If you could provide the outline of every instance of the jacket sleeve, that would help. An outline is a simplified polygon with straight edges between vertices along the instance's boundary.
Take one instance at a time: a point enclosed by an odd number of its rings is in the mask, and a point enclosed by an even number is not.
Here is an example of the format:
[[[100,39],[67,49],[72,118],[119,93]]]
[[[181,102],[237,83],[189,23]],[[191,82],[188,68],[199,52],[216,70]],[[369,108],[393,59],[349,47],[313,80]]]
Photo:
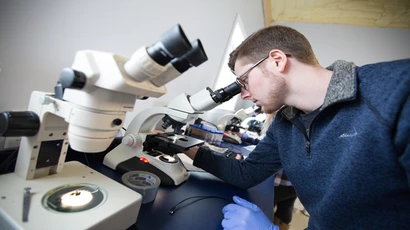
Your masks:
[[[405,170],[407,176],[409,189],[410,187],[410,118],[410,95],[408,95],[406,100],[401,109],[398,117],[395,136],[394,137],[394,141],[397,149],[400,154],[399,158],[399,162]]]
[[[222,154],[214,152],[206,147],[200,147],[194,160],[194,165],[207,171],[226,182],[243,189],[247,189],[260,183],[267,179],[282,168],[278,152],[276,143],[271,130],[254,149],[245,160],[241,161],[226,157]]]

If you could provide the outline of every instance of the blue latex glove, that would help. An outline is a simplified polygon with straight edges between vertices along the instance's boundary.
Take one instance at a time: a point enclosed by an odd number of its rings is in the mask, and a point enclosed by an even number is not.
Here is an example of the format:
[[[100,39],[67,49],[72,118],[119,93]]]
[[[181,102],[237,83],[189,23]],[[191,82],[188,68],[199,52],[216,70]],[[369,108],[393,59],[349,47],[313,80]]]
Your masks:
[[[234,195],[233,199],[236,204],[229,204],[225,206],[222,210],[224,217],[222,225],[225,230],[233,229],[238,230],[244,229],[243,230],[255,229],[266,230],[279,230],[279,227],[273,224],[266,216],[260,208],[256,205],[248,201]]]

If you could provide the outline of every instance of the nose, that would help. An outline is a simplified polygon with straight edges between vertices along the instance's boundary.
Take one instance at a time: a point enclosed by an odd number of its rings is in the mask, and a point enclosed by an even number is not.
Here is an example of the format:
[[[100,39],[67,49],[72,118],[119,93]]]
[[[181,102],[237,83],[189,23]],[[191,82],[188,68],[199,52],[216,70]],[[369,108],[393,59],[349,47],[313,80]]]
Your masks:
[[[241,98],[244,100],[250,100],[251,95],[249,91],[243,88],[241,90]]]

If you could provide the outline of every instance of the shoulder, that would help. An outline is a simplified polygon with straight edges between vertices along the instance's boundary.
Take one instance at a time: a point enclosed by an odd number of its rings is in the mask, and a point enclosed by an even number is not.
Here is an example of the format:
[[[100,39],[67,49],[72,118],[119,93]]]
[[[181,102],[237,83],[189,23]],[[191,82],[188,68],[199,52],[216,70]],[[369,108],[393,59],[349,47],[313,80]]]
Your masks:
[[[379,80],[389,81],[387,80],[394,81],[391,83],[398,83],[393,80],[403,80],[405,81],[409,79],[410,75],[410,59],[404,59],[400,60],[397,60],[385,62],[381,62],[372,64],[368,64],[357,68],[357,76],[364,78],[371,78],[374,80],[380,79]]]
[[[404,90],[409,89],[410,79],[410,59],[404,59],[402,60],[398,60],[386,62],[383,62],[365,65],[357,68],[357,76],[359,85],[362,89],[366,89],[376,91],[378,89],[388,94],[390,89],[390,91]]]
[[[383,62],[365,65],[357,68],[358,93],[360,98],[367,104],[380,113],[380,116],[387,120],[394,119],[395,115],[399,112],[402,106],[408,98],[410,94],[410,59],[404,59],[402,60],[396,60],[387,62]]]

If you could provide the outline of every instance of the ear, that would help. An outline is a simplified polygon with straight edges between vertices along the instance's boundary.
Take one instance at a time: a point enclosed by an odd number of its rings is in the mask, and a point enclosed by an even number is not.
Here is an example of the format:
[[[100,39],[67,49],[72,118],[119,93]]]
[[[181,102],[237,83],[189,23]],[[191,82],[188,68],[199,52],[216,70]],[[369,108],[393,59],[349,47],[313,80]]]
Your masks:
[[[269,51],[269,60],[273,61],[274,67],[278,72],[282,73],[285,71],[288,59],[286,55],[283,51],[276,49]]]

